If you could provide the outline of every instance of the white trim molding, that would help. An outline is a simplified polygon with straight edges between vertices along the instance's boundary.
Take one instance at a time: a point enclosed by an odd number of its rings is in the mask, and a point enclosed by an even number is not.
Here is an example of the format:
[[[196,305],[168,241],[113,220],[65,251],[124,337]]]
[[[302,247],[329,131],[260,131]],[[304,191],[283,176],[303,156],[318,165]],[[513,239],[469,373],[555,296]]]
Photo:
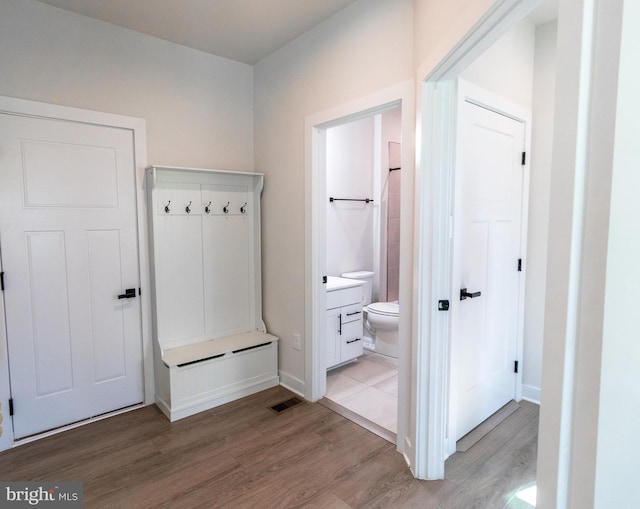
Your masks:
[[[540,388],[528,385],[522,384],[522,399],[529,402],[540,405],[540,392],[541,394]]]
[[[304,381],[297,378],[281,370],[279,372],[280,381],[280,385],[293,392],[299,396],[305,398],[306,396],[306,386]]]

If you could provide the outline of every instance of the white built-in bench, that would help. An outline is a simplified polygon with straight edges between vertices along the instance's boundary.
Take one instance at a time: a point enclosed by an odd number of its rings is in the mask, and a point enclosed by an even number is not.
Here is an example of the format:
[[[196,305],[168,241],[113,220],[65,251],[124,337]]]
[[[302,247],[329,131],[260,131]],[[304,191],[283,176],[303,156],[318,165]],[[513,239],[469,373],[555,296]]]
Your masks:
[[[173,421],[214,407],[278,384],[277,367],[277,344],[278,338],[270,334],[254,331],[167,350],[162,358],[162,366],[156,366],[156,374],[158,378],[156,399],[158,405],[168,418]]]
[[[152,242],[152,279],[154,322],[154,344],[156,403],[169,419],[173,421],[265,389],[278,384],[278,338],[267,333],[261,314],[260,225],[260,198],[264,176],[260,174],[153,166],[147,169],[147,182]]]

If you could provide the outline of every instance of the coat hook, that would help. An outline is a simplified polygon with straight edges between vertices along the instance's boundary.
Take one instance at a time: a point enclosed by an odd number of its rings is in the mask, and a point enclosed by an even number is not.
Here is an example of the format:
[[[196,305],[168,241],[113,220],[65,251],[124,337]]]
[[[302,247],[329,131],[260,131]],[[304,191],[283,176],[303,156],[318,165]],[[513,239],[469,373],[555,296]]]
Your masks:
[[[243,215],[246,211],[246,207],[247,203],[246,201],[244,205],[240,207],[240,211]]]
[[[169,204],[170,206],[171,201],[170,199],[164,208],[165,212],[165,213],[169,213],[170,211]]]
[[[187,206],[186,206],[185,210],[188,215],[191,212],[191,208],[190,207],[192,203],[192,202],[191,200]]]
[[[208,205],[206,206],[205,207],[205,213],[208,214],[209,214],[211,210],[210,207],[212,202],[210,201]]]
[[[230,202],[226,202],[228,203],[224,206],[223,211],[226,215],[229,211],[229,206]]]

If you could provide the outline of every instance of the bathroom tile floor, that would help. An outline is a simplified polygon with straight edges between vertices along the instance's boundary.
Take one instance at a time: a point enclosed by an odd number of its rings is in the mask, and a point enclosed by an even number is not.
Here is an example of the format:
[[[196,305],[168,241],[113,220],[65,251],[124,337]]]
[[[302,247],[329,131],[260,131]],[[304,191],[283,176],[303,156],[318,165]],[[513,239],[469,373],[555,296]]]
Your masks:
[[[364,355],[352,363],[339,367],[327,372],[327,389],[326,398],[392,432],[397,433],[397,408],[398,378],[397,359],[388,357],[365,350]]]

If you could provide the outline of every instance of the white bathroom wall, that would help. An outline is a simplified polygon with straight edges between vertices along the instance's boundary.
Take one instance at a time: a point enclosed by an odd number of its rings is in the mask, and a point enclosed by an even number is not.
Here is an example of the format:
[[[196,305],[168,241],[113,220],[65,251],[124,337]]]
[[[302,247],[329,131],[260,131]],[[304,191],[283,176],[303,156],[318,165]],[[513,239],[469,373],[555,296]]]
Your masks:
[[[148,162],[155,164],[201,167],[249,171],[253,169],[253,70],[251,66],[197,51],[31,0],[0,0],[0,95],[145,118],[147,126]]]
[[[374,264],[374,228],[380,201],[374,195],[374,117],[370,116],[359,120],[331,128],[327,130],[326,159],[327,197],[341,198],[375,199],[373,203],[337,201],[327,204],[327,275],[338,276],[344,272],[360,270],[376,271]]]
[[[327,207],[327,274],[339,276],[343,272],[366,270],[374,272],[373,299],[378,300],[388,300],[387,289],[387,275],[391,273],[391,283],[392,300],[398,300],[400,253],[400,172],[389,173],[389,142],[401,143],[401,107],[397,107],[378,114],[327,129],[327,196],[365,198],[372,198],[374,203],[350,202],[335,202]],[[379,179],[379,185],[375,186],[375,179]]]

